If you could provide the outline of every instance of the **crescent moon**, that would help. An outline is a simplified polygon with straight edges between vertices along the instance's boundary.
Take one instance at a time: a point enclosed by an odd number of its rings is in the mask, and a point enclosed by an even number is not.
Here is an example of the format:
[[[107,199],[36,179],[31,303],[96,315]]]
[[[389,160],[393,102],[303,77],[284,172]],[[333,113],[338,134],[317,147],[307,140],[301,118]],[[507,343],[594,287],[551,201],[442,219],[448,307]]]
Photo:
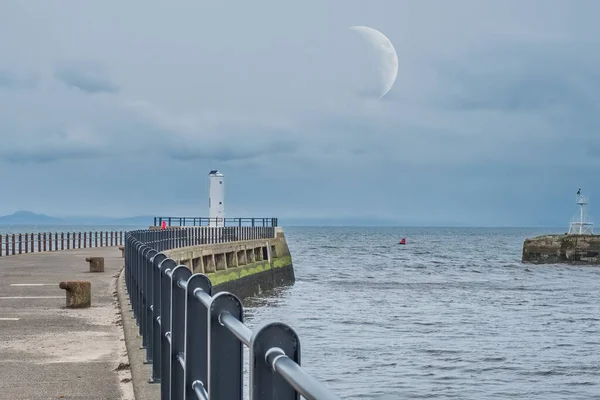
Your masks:
[[[381,74],[381,78],[383,83],[383,89],[380,95],[380,99],[386,95],[393,86],[397,77],[398,71],[398,57],[392,42],[381,32],[372,28],[364,26],[352,26],[348,28],[357,32],[367,39],[370,44],[373,45],[380,55],[380,65],[379,70]]]

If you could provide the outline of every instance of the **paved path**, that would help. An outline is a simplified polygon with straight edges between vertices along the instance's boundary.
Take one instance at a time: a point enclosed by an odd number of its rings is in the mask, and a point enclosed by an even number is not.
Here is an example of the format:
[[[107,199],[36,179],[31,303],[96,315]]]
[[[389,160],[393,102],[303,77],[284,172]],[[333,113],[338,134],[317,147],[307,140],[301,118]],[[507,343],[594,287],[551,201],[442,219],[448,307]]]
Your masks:
[[[124,263],[117,247],[81,249],[0,257],[0,399],[13,400],[83,399],[122,400],[133,400],[133,393],[129,364],[123,334],[121,315],[115,298],[117,276]],[[57,287],[61,280],[89,280],[92,286],[92,308],[78,310],[65,308],[65,292]],[[85,257],[100,256],[105,258],[105,273],[90,273]]]
[[[144,364],[146,354],[146,350],[140,347],[142,340],[139,334],[139,328],[134,318],[129,304],[124,275],[122,272],[118,282],[118,298],[121,306],[123,317],[123,327],[125,334],[127,351],[131,368],[131,373],[133,380],[135,396],[136,400],[160,400],[160,383],[149,383],[149,379],[152,371],[152,364]]]

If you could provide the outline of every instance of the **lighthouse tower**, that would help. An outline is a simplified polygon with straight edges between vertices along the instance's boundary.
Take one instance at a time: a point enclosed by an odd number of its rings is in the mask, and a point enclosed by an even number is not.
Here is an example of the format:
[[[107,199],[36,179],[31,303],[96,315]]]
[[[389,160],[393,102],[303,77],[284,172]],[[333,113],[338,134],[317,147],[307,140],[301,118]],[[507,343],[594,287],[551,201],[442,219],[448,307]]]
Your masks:
[[[209,172],[209,226],[215,227],[220,227],[224,226],[224,175],[216,169]]]
[[[579,216],[574,218],[574,219],[570,224],[568,235],[593,235],[593,223],[587,220],[587,214],[586,210],[588,203],[587,199],[581,194],[581,189],[578,190],[576,197],[576,203],[580,208],[579,212]]]

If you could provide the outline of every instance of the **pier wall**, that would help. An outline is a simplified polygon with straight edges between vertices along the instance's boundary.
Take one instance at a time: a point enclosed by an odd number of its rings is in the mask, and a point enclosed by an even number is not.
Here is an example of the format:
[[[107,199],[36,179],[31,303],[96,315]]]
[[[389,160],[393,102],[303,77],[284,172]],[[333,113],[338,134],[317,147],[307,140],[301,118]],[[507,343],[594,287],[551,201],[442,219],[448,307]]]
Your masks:
[[[275,238],[252,240],[244,240],[213,244],[205,244],[174,249],[164,251],[165,255],[180,264],[185,265],[194,273],[204,273],[209,277],[213,286],[213,293],[224,291],[230,292],[241,298],[256,295],[273,288],[293,284],[295,280],[292,259],[282,227],[275,227]]]
[[[600,265],[600,235],[546,235],[524,240],[522,259],[522,263],[543,264],[581,264]]]

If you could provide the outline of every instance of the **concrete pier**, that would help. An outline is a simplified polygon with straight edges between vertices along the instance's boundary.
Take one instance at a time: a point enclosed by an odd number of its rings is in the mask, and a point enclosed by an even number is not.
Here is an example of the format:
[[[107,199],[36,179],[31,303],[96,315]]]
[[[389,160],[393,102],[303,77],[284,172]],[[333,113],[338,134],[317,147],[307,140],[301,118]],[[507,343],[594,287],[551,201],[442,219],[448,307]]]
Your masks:
[[[210,278],[215,292],[227,291],[242,298],[259,294],[266,290],[281,286],[293,284],[295,280],[292,259],[282,227],[276,227],[275,232],[275,238],[265,239],[236,241],[224,243],[198,245],[169,250],[163,252],[179,264],[185,265],[195,273],[204,273]]]
[[[109,399],[122,400],[159,399],[160,385],[147,383],[151,366],[145,362],[145,352],[140,345],[139,327],[133,318],[125,288],[123,267],[124,261],[122,250],[116,245],[111,247],[86,248],[62,250],[57,246],[54,251],[12,255],[0,258],[0,399]],[[192,246],[164,251],[167,255],[195,272],[203,272],[212,280],[214,292],[228,291],[242,298],[258,294],[273,287],[291,284],[295,281],[291,255],[282,228],[275,228],[275,237],[255,240],[238,240],[221,243]],[[85,284],[86,293],[91,293],[91,299],[81,308],[66,307],[69,286],[76,283]],[[93,260],[103,260],[103,268],[89,268]]]
[[[13,400],[38,399],[117,399],[134,400],[127,354],[124,341],[121,316],[115,294],[117,276],[124,264],[117,247],[104,247],[26,254],[0,258],[0,398]],[[60,281],[90,281],[92,299],[90,308],[70,309],[65,308],[65,291],[59,288]],[[105,273],[90,273],[86,257],[103,257],[105,262]]]
[[[546,235],[524,240],[522,259],[522,263],[543,264],[579,264],[600,265],[600,235]]]

